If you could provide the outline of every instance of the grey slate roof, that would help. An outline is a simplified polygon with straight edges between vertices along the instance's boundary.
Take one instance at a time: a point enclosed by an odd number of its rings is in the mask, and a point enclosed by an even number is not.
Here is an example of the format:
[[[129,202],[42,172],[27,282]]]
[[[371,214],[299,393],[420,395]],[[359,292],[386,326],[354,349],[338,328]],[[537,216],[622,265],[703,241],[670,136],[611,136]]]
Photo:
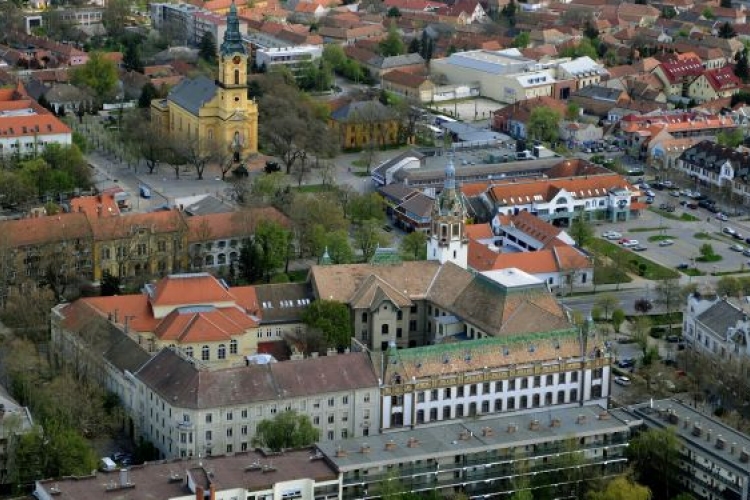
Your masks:
[[[330,393],[378,387],[378,379],[369,358],[364,353],[352,353],[261,365],[253,365],[216,370],[202,370],[170,349],[166,348],[161,351],[137,373],[137,377],[148,387],[176,408],[206,409],[319,394]]]
[[[724,337],[728,329],[735,326],[738,320],[743,320],[744,312],[730,304],[725,300],[720,300],[698,316],[698,320],[720,336]]]
[[[395,115],[392,110],[378,101],[371,100],[369,101],[359,101],[353,102],[338,109],[331,114],[331,118],[336,121],[345,122],[369,121],[373,119],[382,121],[393,119]]]
[[[404,66],[420,64],[424,64],[424,60],[419,53],[410,53],[396,56],[383,57],[379,67],[382,69],[390,69]]]
[[[255,290],[258,303],[262,311],[261,318],[261,325],[272,323],[301,321],[304,311],[314,297],[307,283],[289,283],[287,284],[272,284],[256,285]]]
[[[201,106],[213,98],[217,91],[217,87],[214,81],[204,76],[198,76],[197,78],[191,79],[185,79],[178,84],[169,94],[168,99],[194,115],[198,114]]]
[[[617,89],[596,85],[588,85],[573,93],[574,96],[584,97],[599,100],[616,102],[622,93],[622,89]]]
[[[715,172],[720,172],[722,167],[725,163],[730,162],[735,171],[735,176],[739,177],[750,173],[750,156],[746,153],[741,153],[732,148],[715,143],[711,141],[705,140],[684,151],[680,158],[684,163]]]

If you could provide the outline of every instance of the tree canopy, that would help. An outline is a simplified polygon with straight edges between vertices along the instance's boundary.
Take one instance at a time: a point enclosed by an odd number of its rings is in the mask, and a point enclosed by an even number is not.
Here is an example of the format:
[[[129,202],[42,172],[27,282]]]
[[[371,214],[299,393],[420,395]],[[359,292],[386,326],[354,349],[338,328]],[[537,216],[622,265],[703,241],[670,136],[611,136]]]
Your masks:
[[[272,419],[265,419],[258,423],[256,434],[253,440],[254,445],[280,452],[285,449],[295,449],[313,445],[319,438],[320,431],[313,426],[309,417],[298,413],[292,410],[282,412]]]
[[[585,499],[589,500],[651,500],[651,492],[648,487],[636,483],[624,476],[618,476],[607,484],[604,490],[600,491],[590,491]]]
[[[90,52],[88,61],[84,64],[72,70],[72,76],[71,80],[74,85],[79,85],[87,87],[92,90],[100,102],[106,98],[111,96],[115,90],[118,80],[117,68],[113,61],[108,59],[100,52]]]
[[[349,345],[352,335],[352,331],[351,320],[348,306],[341,302],[330,300],[316,300],[308,306],[303,314],[303,322],[310,328],[319,330],[325,337],[330,347],[345,347]]]
[[[536,107],[531,111],[528,127],[528,133],[530,138],[552,143],[557,141],[559,137],[559,131],[558,129],[561,118],[561,114],[547,107]]]

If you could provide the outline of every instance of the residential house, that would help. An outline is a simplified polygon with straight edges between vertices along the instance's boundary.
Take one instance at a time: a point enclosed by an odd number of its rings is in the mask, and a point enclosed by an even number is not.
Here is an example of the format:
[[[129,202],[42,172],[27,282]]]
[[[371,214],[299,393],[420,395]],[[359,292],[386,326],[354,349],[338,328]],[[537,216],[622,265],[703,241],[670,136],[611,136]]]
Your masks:
[[[380,39],[387,33],[381,24],[361,24],[348,28],[332,26],[328,25],[320,26],[318,33],[323,39],[325,43],[337,43],[343,45],[351,45],[360,40],[375,39]]]
[[[341,498],[338,494],[341,487],[340,474],[313,450],[301,449],[277,454],[272,454],[259,450],[196,458],[182,462],[164,461],[148,463],[122,471],[98,471],[86,476],[48,479],[36,481],[34,492],[35,498],[75,498],[79,500],[92,500],[114,494],[122,500],[134,500],[141,497],[143,490],[157,500],[194,500],[198,498],[248,500],[279,497],[293,493],[301,500],[312,500],[316,498]]]
[[[435,85],[430,81],[428,77],[400,70],[393,70],[384,74],[381,78],[382,89],[404,97],[412,101],[423,103],[430,102],[433,98],[435,91]]]
[[[274,71],[274,69],[281,67],[288,69],[296,78],[302,77],[310,64],[313,64],[322,57],[323,50],[321,45],[300,45],[299,46],[285,47],[259,48],[255,51],[255,57],[254,62],[257,67],[264,71]]]
[[[684,325],[683,336],[690,347],[700,353],[715,357],[719,362],[729,367],[736,367],[745,363],[750,355],[750,323],[748,323],[748,307],[744,300],[733,297],[720,297],[713,295],[704,296],[696,293],[687,297],[684,319]]]
[[[575,147],[598,142],[602,140],[604,131],[602,127],[595,124],[575,121],[561,120],[559,127],[559,133],[560,139],[564,141],[571,146]]]
[[[744,204],[750,197],[750,188],[748,188],[747,178],[750,173],[750,153],[718,144],[708,140],[704,140],[683,152],[680,156],[677,164],[677,168],[693,179],[698,184],[707,185],[730,189],[732,193],[738,195]]]
[[[382,3],[386,9],[396,8],[402,15],[405,13],[415,13],[432,12],[445,5],[441,2],[426,0],[386,0]]]
[[[396,56],[390,56],[384,57],[370,50],[361,48],[356,46],[347,46],[345,50],[346,55],[362,64],[369,72],[373,78],[380,79],[385,75],[393,71],[399,71],[416,74],[420,74],[424,72],[425,68],[425,60],[417,53],[413,53]]]
[[[629,101],[630,99],[626,91],[618,88],[612,88],[600,85],[589,85],[578,90],[572,93],[570,97],[570,102],[576,104],[587,114],[602,117],[607,116],[611,109],[621,106],[624,103]]]
[[[393,111],[378,101],[358,101],[347,104],[331,113],[331,126],[340,138],[342,149],[356,149],[374,145],[378,147],[398,144],[398,119]]]
[[[527,136],[527,126],[532,110],[539,107],[546,107],[559,113],[562,118],[566,114],[567,108],[566,103],[548,96],[546,97],[539,97],[518,101],[510,105],[497,110],[493,112],[492,123],[492,129],[496,131],[502,132],[519,139],[525,139]]]
[[[688,89],[688,96],[692,99],[699,103],[722,98],[730,97],[740,90],[742,82],[734,73],[733,66],[726,66],[716,69],[705,70],[702,75],[696,78],[690,85]]]
[[[672,99],[684,97],[688,97],[690,86],[697,78],[703,74],[704,69],[701,61],[697,57],[680,61],[675,60],[664,62],[655,69],[653,73],[657,76],[664,86],[664,90],[668,97]]]
[[[58,144],[63,146],[72,144],[72,134],[71,129],[46,109],[41,106],[27,94],[22,84],[18,83],[15,87],[0,88],[0,156],[15,156],[21,158],[42,152],[45,146],[49,144]]]
[[[587,56],[577,58],[569,62],[563,62],[557,66],[557,74],[556,76],[558,80],[574,80],[576,83],[575,90],[580,89],[590,85],[597,85],[608,74],[604,66]]]
[[[223,40],[227,29],[227,18],[225,14],[206,10],[194,12],[192,16],[193,22],[193,27],[191,31],[193,38],[190,43],[199,45],[204,36],[209,35],[211,36],[217,48],[218,54],[219,41]],[[247,22],[239,18],[239,29],[241,33],[246,33],[248,30]],[[174,8],[174,4],[166,4],[166,8]]]
[[[82,106],[87,109],[92,105],[94,100],[92,95],[78,87],[68,84],[55,84],[43,94],[51,108],[58,114],[62,113],[76,114]]]
[[[642,27],[653,26],[660,15],[662,11],[652,6],[625,2],[618,5],[616,13],[617,18],[620,23],[629,25],[633,27]]]
[[[139,399],[137,419],[143,437],[154,444],[163,458],[181,458],[250,451],[258,426],[264,419],[271,419],[283,411],[292,410],[308,416],[313,426],[320,430],[320,441],[329,441],[370,435],[380,429],[379,392],[378,377],[368,355],[360,353],[331,354],[327,356],[277,363],[266,363],[214,370],[205,369],[171,349],[164,349],[144,365],[133,376]]]
[[[378,191],[385,199],[387,208],[386,212],[396,226],[408,232],[415,231],[421,231],[429,233],[431,225],[431,216],[435,199],[418,190],[402,184],[392,184],[381,187]]]
[[[693,112],[658,111],[639,115],[632,114],[624,116],[618,123],[619,128],[624,140],[625,145],[635,154],[641,157],[645,157],[647,146],[651,138],[664,128],[673,138],[700,137],[712,137],[721,131],[738,127],[733,117]]]
[[[439,22],[458,26],[475,24],[476,23],[484,23],[490,21],[490,18],[478,0],[460,0],[451,5],[444,5],[436,9]]]

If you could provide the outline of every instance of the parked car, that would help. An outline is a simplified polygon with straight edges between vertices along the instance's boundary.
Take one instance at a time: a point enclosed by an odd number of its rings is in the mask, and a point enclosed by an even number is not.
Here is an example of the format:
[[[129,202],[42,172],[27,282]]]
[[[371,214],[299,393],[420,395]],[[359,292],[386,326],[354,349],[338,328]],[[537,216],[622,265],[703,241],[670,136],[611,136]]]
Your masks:
[[[724,227],[722,230],[722,232],[726,234],[731,235],[735,234],[735,230],[729,227]]]
[[[603,233],[602,232],[602,237],[609,240],[618,240],[622,238],[622,234],[615,231],[607,231]]]
[[[656,194],[653,190],[647,189],[645,193],[647,197],[652,197],[652,198],[656,196]]]
[[[730,246],[729,249],[736,252],[742,252],[746,249],[741,245],[738,244],[734,244]]]
[[[666,180],[662,182],[662,183],[665,188],[670,188],[674,187],[674,185],[672,181]]]
[[[670,191],[670,196],[676,197],[680,197],[680,192],[676,190],[674,191]]]
[[[617,364],[618,367],[623,369],[628,368],[634,367],[635,365],[635,360],[632,358],[622,358]]]
[[[715,215],[715,218],[721,221],[728,221],[728,217],[724,214],[720,212]]]
[[[690,209],[697,209],[698,207],[698,203],[694,202],[690,202],[686,204],[686,207]]]
[[[681,339],[682,338],[678,335],[674,334],[670,335],[669,334],[666,338],[666,341],[669,343],[678,343]]]
[[[623,376],[616,376],[614,380],[615,383],[622,386],[627,386],[631,385],[631,381],[629,377]]]
[[[710,205],[705,209],[711,213],[715,213],[719,212],[719,210],[715,204],[711,204],[713,205]]]
[[[659,245],[660,247],[664,247],[669,246],[674,244],[674,241],[671,239],[667,239],[659,241]]]
[[[620,244],[624,247],[628,248],[629,247],[635,247],[640,245],[640,242],[637,240],[624,238],[620,240]]]
[[[686,200],[682,200],[678,203],[682,206],[686,206],[688,203],[688,201]]]
[[[745,248],[747,249],[743,250],[742,254],[747,257],[750,257],[750,248]]]
[[[686,270],[690,267],[688,263],[681,263],[676,266],[676,268],[679,270]]]
[[[639,244],[640,245],[638,245],[631,247],[632,250],[636,252],[640,252],[645,251],[648,249],[647,247]]]
[[[654,197],[648,196],[645,201],[646,204],[653,204],[655,200]]]
[[[743,240],[744,238],[742,234],[737,232],[736,232],[731,236],[735,239],[739,240]]]

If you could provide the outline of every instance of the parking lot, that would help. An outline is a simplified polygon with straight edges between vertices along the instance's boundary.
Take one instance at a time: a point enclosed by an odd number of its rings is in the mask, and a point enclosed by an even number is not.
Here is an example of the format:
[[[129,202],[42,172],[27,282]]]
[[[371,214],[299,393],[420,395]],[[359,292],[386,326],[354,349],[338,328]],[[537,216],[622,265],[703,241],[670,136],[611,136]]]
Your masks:
[[[623,238],[635,240],[646,249],[639,252],[642,256],[666,267],[674,268],[686,264],[690,267],[694,267],[703,274],[750,271],[750,258],[741,251],[750,247],[745,239],[750,237],[750,225],[745,217],[731,217],[722,220],[705,208],[697,207],[696,201],[683,195],[678,197],[671,195],[669,188],[661,191],[655,190],[651,207],[657,209],[664,204],[674,206],[674,211],[670,212],[656,213],[650,210],[644,210],[640,218],[623,223],[603,224],[597,228],[597,237],[608,231],[615,231],[621,234]],[[708,242],[722,259],[715,262],[699,262],[700,247]],[[648,241],[658,236],[671,239],[673,243],[667,246],[659,246],[659,241]],[[682,220],[683,214],[689,214],[698,220]],[[739,237],[735,238],[724,231],[735,231]],[[695,208],[689,208],[688,204],[694,204]],[[638,245],[630,243],[631,248]],[[736,251],[730,249],[734,244]]]

